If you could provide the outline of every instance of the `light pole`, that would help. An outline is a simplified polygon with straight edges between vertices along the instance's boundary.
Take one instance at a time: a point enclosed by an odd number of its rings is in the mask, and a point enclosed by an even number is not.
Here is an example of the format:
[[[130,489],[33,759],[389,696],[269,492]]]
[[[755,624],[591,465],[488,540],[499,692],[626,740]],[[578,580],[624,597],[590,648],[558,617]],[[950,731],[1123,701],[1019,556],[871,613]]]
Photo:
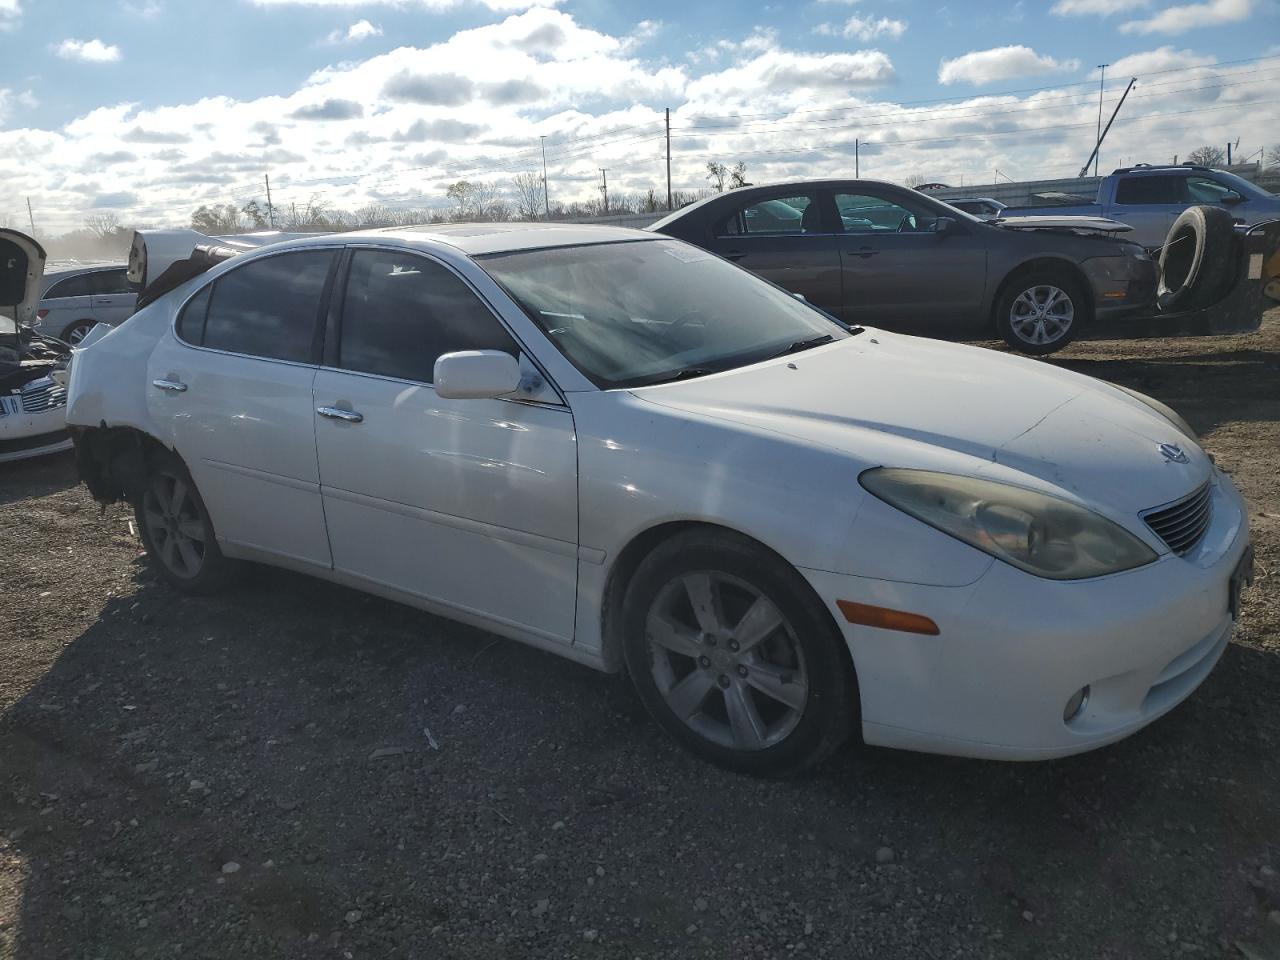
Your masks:
[[[545,218],[550,221],[549,195],[548,190],[547,171],[545,145],[546,135],[540,135],[542,153],[543,171],[544,198]]]

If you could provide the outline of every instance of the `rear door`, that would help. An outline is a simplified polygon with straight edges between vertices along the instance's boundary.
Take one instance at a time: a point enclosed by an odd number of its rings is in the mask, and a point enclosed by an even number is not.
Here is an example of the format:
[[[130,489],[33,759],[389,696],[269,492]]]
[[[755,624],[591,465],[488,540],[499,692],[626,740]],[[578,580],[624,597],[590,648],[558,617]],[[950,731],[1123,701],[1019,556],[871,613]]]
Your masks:
[[[870,184],[859,184],[833,194],[840,221],[839,251],[844,275],[845,320],[944,336],[962,334],[980,321],[986,282],[986,250],[982,232],[957,219],[950,233],[942,234],[933,230],[937,215],[931,206],[889,193]]]
[[[93,272],[86,272],[69,275],[53,281],[41,297],[40,308],[43,313],[39,326],[41,332],[57,338],[64,338],[71,327],[84,321],[95,322],[92,298],[93,286]]]
[[[320,323],[339,249],[335,247],[292,251],[256,258],[222,274],[188,300],[171,329],[152,352],[147,373],[148,406],[154,422],[167,427],[167,439],[186,463],[208,508],[218,539],[307,565],[329,568],[331,561],[320,498],[311,389],[319,363]]]
[[[1122,175],[1116,185],[1114,202],[1106,215],[1133,227],[1133,232],[1125,235],[1125,239],[1131,239],[1149,248],[1154,248],[1163,245],[1173,221],[1187,205],[1183,176],[1151,174]]]
[[[93,313],[97,322],[116,326],[132,315],[137,297],[137,287],[128,281],[125,267],[115,269],[99,271],[91,275],[92,279],[92,299]]]
[[[820,190],[798,191],[794,188],[771,195],[756,194],[711,225],[710,249],[792,292],[801,294],[811,303],[839,317],[842,306],[841,270],[827,192]]]

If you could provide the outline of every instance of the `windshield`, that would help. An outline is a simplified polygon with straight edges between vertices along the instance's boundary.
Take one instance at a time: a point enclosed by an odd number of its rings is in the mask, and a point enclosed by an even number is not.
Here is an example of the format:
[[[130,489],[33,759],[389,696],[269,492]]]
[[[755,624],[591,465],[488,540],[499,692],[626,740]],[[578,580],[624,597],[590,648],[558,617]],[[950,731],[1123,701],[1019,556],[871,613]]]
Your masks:
[[[629,242],[511,252],[477,258],[483,267],[514,299],[579,370],[601,388],[636,386],[686,375],[698,375],[750,364],[822,338],[838,339],[848,336],[847,328],[823,312],[710,253],[675,240]]]
[[[1255,184],[1236,175],[1215,169],[1213,175],[1216,180],[1246,197],[1259,198],[1269,198],[1273,195]]]

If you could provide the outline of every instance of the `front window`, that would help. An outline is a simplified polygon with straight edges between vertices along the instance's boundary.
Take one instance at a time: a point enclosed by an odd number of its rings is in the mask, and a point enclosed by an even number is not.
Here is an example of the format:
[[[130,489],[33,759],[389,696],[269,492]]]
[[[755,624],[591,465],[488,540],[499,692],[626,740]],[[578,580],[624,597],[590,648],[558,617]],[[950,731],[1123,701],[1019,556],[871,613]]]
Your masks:
[[[901,202],[893,201],[881,196],[866,194],[836,193],[835,200],[844,232],[857,234],[890,232],[899,233],[931,232],[938,215],[923,203]]]
[[[808,341],[846,338],[847,328],[817,309],[714,255],[674,240],[630,242],[512,252],[478,258],[479,262],[583,373],[601,388],[627,387],[733,368],[762,360]]]

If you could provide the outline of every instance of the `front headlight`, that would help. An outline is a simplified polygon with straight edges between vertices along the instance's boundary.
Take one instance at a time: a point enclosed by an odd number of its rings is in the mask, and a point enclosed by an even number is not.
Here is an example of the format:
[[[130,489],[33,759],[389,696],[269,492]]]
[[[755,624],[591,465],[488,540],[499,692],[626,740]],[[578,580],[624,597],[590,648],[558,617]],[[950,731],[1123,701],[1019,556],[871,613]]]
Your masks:
[[[1073,580],[1101,576],[1141,566],[1156,559],[1156,554],[1132,534],[1098,514],[1061,499],[998,482],[916,469],[872,468],[859,476],[862,486],[878,498],[933,527],[1029,573],[1055,580]]]
[[[1149,396],[1118,384],[1110,384],[1144,404],[1163,417],[1187,437],[1198,444],[1200,439],[1192,427],[1175,411],[1165,404]]]

